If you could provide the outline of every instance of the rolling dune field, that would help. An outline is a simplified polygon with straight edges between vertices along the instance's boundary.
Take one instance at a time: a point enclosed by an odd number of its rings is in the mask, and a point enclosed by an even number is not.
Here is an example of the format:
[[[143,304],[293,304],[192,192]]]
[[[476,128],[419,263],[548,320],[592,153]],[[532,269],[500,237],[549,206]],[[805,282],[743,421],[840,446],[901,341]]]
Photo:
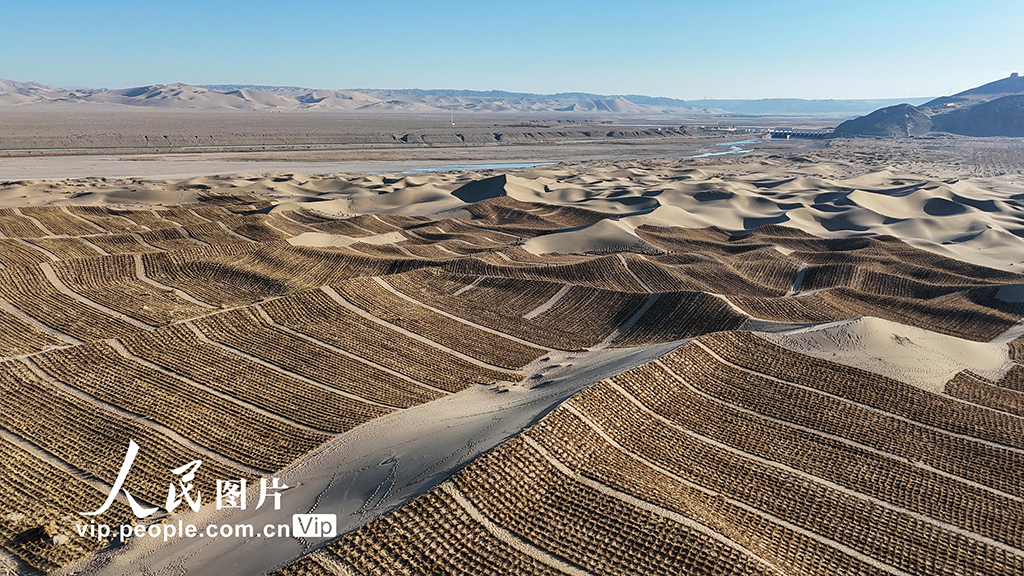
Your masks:
[[[841,150],[833,148],[721,158],[575,162],[520,169],[399,174],[239,174],[172,180],[127,178],[0,182],[0,437],[6,463],[0,488],[2,561],[19,572],[153,573],[406,574],[1020,574],[1024,569],[1023,469],[1024,383],[1024,184],[1015,173],[970,175],[967,168],[911,171],[906,163],[880,167]],[[116,546],[75,534],[78,511],[99,506],[115,477],[129,437],[144,448],[125,486],[144,504],[161,505],[166,468],[201,458],[195,485],[212,495],[216,479],[281,476],[303,510],[338,513],[341,532],[335,540],[262,539],[257,551],[240,542],[138,541]],[[271,517],[205,508],[198,513],[162,514],[146,521],[237,522]],[[131,511],[118,501],[101,519],[130,523]]]

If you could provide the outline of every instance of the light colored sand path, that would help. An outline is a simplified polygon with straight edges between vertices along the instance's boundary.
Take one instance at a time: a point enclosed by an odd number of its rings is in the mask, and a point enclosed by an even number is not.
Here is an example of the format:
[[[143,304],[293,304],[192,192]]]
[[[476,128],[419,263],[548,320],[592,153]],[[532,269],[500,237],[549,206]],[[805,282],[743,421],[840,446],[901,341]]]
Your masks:
[[[108,230],[91,221],[71,212],[67,206],[61,206],[60,208],[62,212],[74,219],[80,223],[92,228],[94,230],[99,234],[109,234]]]
[[[789,291],[783,296],[789,297],[797,295],[799,291],[806,273],[808,266],[806,263],[801,263],[799,268],[794,278],[793,283]]]
[[[499,257],[511,263],[518,264],[533,266],[548,266],[549,264],[541,262],[533,262],[516,260],[512,258],[508,255],[500,251],[497,251],[493,253]]]
[[[427,239],[415,232],[411,230],[407,229],[402,229],[401,233],[412,238],[420,240],[427,241]],[[419,229],[422,231],[430,229],[428,228],[433,228],[439,231],[439,233],[445,233],[436,226],[431,226]]]
[[[113,487],[93,475],[68,463],[30,441],[4,429],[0,428],[0,437],[53,466],[88,484],[103,494],[108,494]]]
[[[133,226],[138,227],[147,232],[153,230],[149,226],[139,223],[135,222],[129,218],[107,211],[106,214],[107,217],[122,221],[124,225],[129,227]],[[153,213],[160,217],[156,212],[152,210],[147,210]]]
[[[161,212],[154,208],[148,208],[142,207],[138,209],[150,212],[154,216],[161,221],[170,223],[171,224],[177,226],[177,223],[164,217]],[[189,209],[188,211],[207,222],[211,222],[213,221],[201,216],[193,210]],[[153,230],[151,229],[147,227],[147,229]]]
[[[197,218],[204,222],[211,222],[213,221],[201,215],[193,209],[189,208],[187,211],[192,215]],[[159,216],[159,213],[156,214]]]
[[[217,221],[216,224],[218,226],[224,231],[233,236],[245,242],[250,243],[257,243],[257,241],[244,236],[232,230],[225,225],[223,221]]]
[[[58,236],[43,225],[39,220],[34,217],[24,214],[20,209],[16,207],[12,207],[11,209],[14,214],[18,215],[27,219],[47,236]]]
[[[570,284],[566,284],[547,301],[543,303],[523,316],[526,319],[533,319],[545,313],[557,304],[574,286]]]
[[[492,248],[499,248],[504,246],[504,244],[488,245],[475,244],[466,240],[459,238],[454,238],[449,241],[458,242],[474,248],[485,248],[483,249]]]
[[[398,245],[394,245],[395,248],[405,255],[412,258],[417,259],[423,259],[423,257],[417,255],[408,250],[406,247]]]
[[[638,311],[624,323],[616,329],[601,342],[592,348],[595,350],[602,349],[609,346],[620,336],[626,332],[642,318],[655,303],[658,299],[660,295],[657,293],[652,293],[645,301]]]
[[[131,233],[130,235],[141,245],[145,248],[147,248],[161,252],[167,252],[167,250],[151,244],[146,241],[139,233]]]
[[[749,318],[752,318],[750,314],[745,311],[730,300],[726,295],[715,293],[710,293],[709,291],[708,295],[715,297],[721,300],[727,304],[732,310],[740,314]],[[772,322],[770,321],[765,321],[766,322]]]
[[[182,519],[202,527],[208,523],[289,524],[293,513],[337,513],[339,533],[346,533],[395,508],[443,482],[466,463],[517,434],[584,387],[658,357],[674,349],[679,343],[634,349],[610,349],[573,356],[574,367],[554,366],[545,382],[534,387],[479,386],[370,421],[331,440],[276,475],[292,488],[283,494],[281,510],[215,510],[207,506],[198,513],[184,512]],[[307,538],[308,548],[296,538],[256,538],[246,543],[245,539],[173,539],[165,545],[158,539],[129,540],[124,547],[104,551],[68,567],[57,574],[89,573],[98,576],[136,574],[142,571],[151,576],[222,576],[226,574],[263,574],[324,546],[330,539]]]
[[[96,252],[100,256],[110,256],[111,254],[99,246],[93,243],[86,237],[79,237],[78,239],[88,247]]]
[[[199,244],[203,246],[208,247],[212,246],[212,244],[197,238],[191,235],[187,229],[183,227],[176,227],[180,235],[184,238],[190,240]],[[205,221],[210,222],[209,219]],[[195,212],[190,210],[190,212]]]
[[[84,342],[54,328],[42,323],[7,301],[0,299],[0,309],[14,316],[39,331],[64,341],[71,345],[84,344]]]
[[[350,219],[346,220],[346,222],[354,227],[367,233],[371,235],[378,235],[378,233],[374,231],[361,226],[356,223]]]
[[[1002,344],[1007,344],[1013,341],[1024,337],[1024,320],[1021,320],[998,337],[992,340],[992,342]]]
[[[509,237],[515,240],[519,240],[520,236],[498,230],[494,230],[490,228],[483,227],[464,220],[458,220],[459,223],[465,226],[472,228],[477,231],[492,234],[497,234]],[[499,244],[503,244],[500,242],[495,240]]]
[[[312,232],[319,233],[324,232],[308,224],[299,221],[289,216],[289,212],[286,210],[278,210],[274,209],[271,213],[278,215],[284,219],[292,223],[305,228]],[[210,220],[203,218],[208,222],[210,222]],[[190,210],[191,213],[195,211]]]
[[[453,294],[453,296],[459,296],[473,289],[482,281],[487,277],[483,276],[478,276],[473,282],[460,289]]]
[[[14,238],[13,240],[26,247],[39,252],[43,254],[53,262],[59,262],[60,258],[56,255],[49,251],[39,246],[20,238]]]
[[[645,292],[650,293],[655,292],[634,273],[630,268],[628,262],[623,253],[619,252],[617,255],[619,260],[623,266],[625,270],[638,284]]]
[[[268,219],[262,223],[280,233],[285,239],[290,238],[296,236],[283,230],[273,225]]]
[[[381,219],[379,215],[373,213],[372,218],[385,225],[400,231],[404,229],[399,226],[392,224]]]

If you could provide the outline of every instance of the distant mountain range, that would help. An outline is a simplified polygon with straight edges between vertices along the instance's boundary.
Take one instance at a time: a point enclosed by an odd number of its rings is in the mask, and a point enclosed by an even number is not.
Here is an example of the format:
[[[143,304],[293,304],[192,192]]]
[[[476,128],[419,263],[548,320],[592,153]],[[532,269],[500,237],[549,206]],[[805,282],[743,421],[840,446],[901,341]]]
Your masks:
[[[844,122],[835,129],[835,136],[913,136],[933,132],[943,132],[972,136],[1024,136],[1024,79],[1015,73],[1008,77],[950,96],[933,99],[919,106],[904,103],[879,109],[865,116]]]
[[[827,115],[843,117],[866,113],[876,108],[906,101],[895,99],[853,100],[762,99],[758,100],[687,100],[639,95],[603,95],[584,93],[533,94],[502,91],[438,90],[409,89],[401,90],[327,90],[288,86],[241,85],[231,84],[194,86],[178,83],[113,90],[103,89],[68,89],[31,82],[18,82],[0,79],[0,109],[11,106],[62,106],[90,104],[94,106],[139,106],[165,108],[286,111],[350,111],[364,113],[428,113],[499,112],[518,113],[571,113],[601,115]],[[923,98],[911,101],[920,104],[929,100]]]

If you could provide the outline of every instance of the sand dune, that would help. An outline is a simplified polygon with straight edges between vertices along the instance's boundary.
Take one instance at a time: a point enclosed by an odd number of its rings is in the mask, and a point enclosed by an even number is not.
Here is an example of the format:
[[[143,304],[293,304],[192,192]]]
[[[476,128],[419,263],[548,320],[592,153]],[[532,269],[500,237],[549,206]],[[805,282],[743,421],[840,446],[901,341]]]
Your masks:
[[[545,190],[545,184],[539,179],[529,180],[525,178],[504,174],[480,180],[471,182],[460,187],[452,192],[452,196],[467,203],[477,202],[489,198],[509,196],[518,200],[529,202],[533,199],[538,199],[538,194]]]
[[[994,381],[1000,380],[1012,366],[1006,343],[1001,341],[975,342],[904,325],[884,319],[869,317],[862,317],[779,334],[765,334],[766,338],[794,351],[860,368],[911,384],[941,395],[947,382],[962,370],[968,370]]]
[[[0,94],[14,93],[28,96],[54,93],[63,91],[64,89],[54,86],[46,85],[34,82],[21,82],[10,80],[0,78]]]
[[[613,113],[648,113],[661,111],[656,107],[650,106],[638,105],[623,97],[603,99],[588,99],[582,100],[564,109],[566,111],[608,112]]]
[[[767,224],[778,224],[825,237],[891,235],[938,254],[1005,270],[1019,270],[1024,262],[1024,186],[1009,179],[940,180],[886,168],[850,178],[816,176],[823,167],[755,165],[740,173],[726,165],[705,164],[698,169],[672,161],[652,161],[644,163],[605,163],[540,167],[489,176],[455,172],[414,175],[320,175],[282,174],[203,177],[171,182],[140,179],[90,179],[61,184],[43,181],[24,181],[0,184],[0,206],[44,204],[165,203],[194,201],[199,195],[216,191],[253,192],[280,202],[298,202],[330,217],[367,213],[429,216],[490,198],[508,197],[523,202],[585,209],[619,217],[620,221],[565,233],[530,245],[531,250],[573,252],[597,251],[636,243],[632,230],[644,224],[692,228],[715,227],[738,235]]]
[[[311,108],[326,108],[348,110],[352,110],[360,108],[367,105],[379,102],[380,100],[371,96],[359,92],[351,91],[317,90],[298,97],[298,101],[305,104],[309,104]]]
[[[533,254],[556,253],[583,253],[628,251],[661,253],[661,250],[641,238],[633,231],[635,227],[631,227],[623,222],[606,219],[580,229],[541,236],[526,241],[522,247]]]
[[[604,572],[610,558],[629,561],[614,573],[687,574],[691,548],[680,525],[718,542],[716,574],[737,565],[730,542],[742,535],[758,562],[794,564],[793,573],[830,574],[838,567],[899,566],[909,558],[925,566],[956,535],[950,558],[973,573],[1012,559],[998,574],[1019,574],[1019,518],[1024,497],[1014,474],[1023,453],[1019,396],[1024,283],[1018,275],[927,254],[885,234],[974,261],[1019,268],[1022,184],[1011,179],[938,179],[894,168],[851,171],[848,165],[762,156],[745,162],[660,160],[564,164],[519,170],[398,174],[236,174],[167,181],[140,178],[0,183],[2,363],[2,479],[29,471],[50,485],[2,482],[5,502],[28,502],[34,514],[2,525],[20,558],[62,573],[262,573],[316,551],[285,574],[316,574],[316,557],[357,564],[396,551],[412,568],[361,568],[361,574],[448,571],[431,553],[471,567],[477,558],[497,563],[475,573],[521,573],[501,556],[563,557],[590,573]],[[132,540],[127,546],[64,549],[77,509],[60,492],[74,490],[95,501],[118,467],[116,444],[139,433],[140,443],[174,448],[173,461],[205,460],[197,482],[208,495],[215,477],[276,471],[288,482],[288,508],[216,512],[210,505],[187,521],[285,523],[297,511],[336,513],[344,536],[328,546],[325,538]],[[159,505],[166,469],[152,460],[134,470],[130,488]],[[402,526],[427,501],[441,517]],[[736,510],[752,511],[760,520],[736,522]],[[113,447],[96,459],[82,444]],[[815,510],[844,515],[824,523]]]
[[[83,101],[140,106],[212,109],[217,108],[252,108],[264,105],[248,99],[246,94],[240,91],[226,94],[178,83],[167,85],[159,85],[120,90],[104,90],[81,97]],[[265,95],[268,99],[274,95]],[[248,96],[255,96],[251,92]]]

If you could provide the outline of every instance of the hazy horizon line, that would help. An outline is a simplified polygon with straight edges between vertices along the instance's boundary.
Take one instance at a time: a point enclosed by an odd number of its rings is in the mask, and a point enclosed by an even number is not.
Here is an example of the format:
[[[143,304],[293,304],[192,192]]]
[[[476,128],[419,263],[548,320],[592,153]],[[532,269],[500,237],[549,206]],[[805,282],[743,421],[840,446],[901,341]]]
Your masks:
[[[265,88],[318,91],[323,90],[363,92],[373,91],[384,92],[440,92],[463,93],[466,97],[491,95],[498,96],[539,96],[548,97],[573,96],[611,98],[637,96],[646,98],[672,100],[684,102],[723,101],[799,100],[808,101],[875,101],[932,99],[942,96],[928,95],[859,97],[855,96],[843,97],[766,96],[762,97],[715,97],[685,98],[636,92],[602,93],[582,91],[536,92],[520,91],[497,88],[488,89],[454,88],[429,88],[407,87],[400,88],[358,87],[331,88],[303,86],[287,84],[241,83],[234,82],[192,83],[179,81],[164,83],[137,84],[116,88],[104,86],[61,85],[31,80],[16,80],[0,77],[0,79],[18,83],[33,83],[68,90],[122,90],[155,86],[167,86],[177,84],[212,90],[217,87],[232,87],[256,89]]]

